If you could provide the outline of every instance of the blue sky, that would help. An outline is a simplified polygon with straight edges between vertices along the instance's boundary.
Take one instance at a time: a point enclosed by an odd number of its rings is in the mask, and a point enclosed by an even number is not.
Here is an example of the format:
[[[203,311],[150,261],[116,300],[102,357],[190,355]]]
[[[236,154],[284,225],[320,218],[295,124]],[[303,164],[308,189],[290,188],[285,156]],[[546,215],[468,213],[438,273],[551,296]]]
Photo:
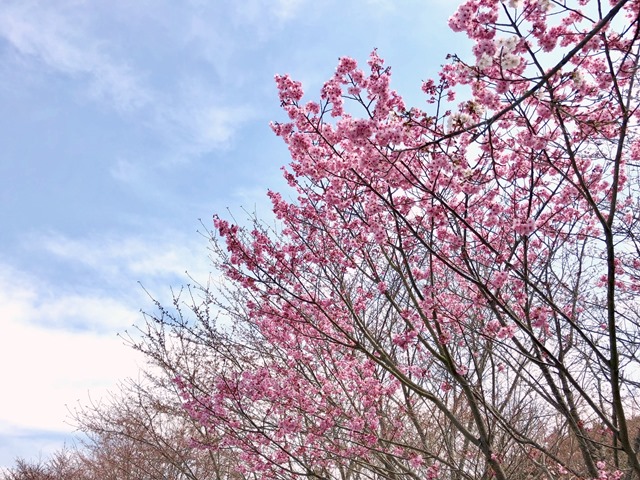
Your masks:
[[[279,168],[289,162],[285,146],[270,131],[269,120],[283,120],[272,76],[287,72],[302,82],[309,98],[317,98],[322,83],[333,73],[339,56],[351,56],[363,62],[376,46],[395,72],[393,85],[412,105],[421,106],[420,81],[435,76],[447,53],[465,52],[465,39],[447,30],[446,22],[458,3],[450,0],[325,0],[0,0],[0,291],[0,362],[3,384],[0,400],[0,466],[9,466],[15,457],[45,455],[72,438],[66,408],[103,394],[125,376],[134,376],[142,362],[116,335],[141,321],[140,309],[152,308],[138,281],[159,298],[167,298],[170,287],[186,283],[185,270],[198,279],[205,279],[209,271],[205,240],[197,233],[200,218],[209,227],[213,213],[229,210],[243,217],[242,209],[269,212],[265,191],[284,187]]]

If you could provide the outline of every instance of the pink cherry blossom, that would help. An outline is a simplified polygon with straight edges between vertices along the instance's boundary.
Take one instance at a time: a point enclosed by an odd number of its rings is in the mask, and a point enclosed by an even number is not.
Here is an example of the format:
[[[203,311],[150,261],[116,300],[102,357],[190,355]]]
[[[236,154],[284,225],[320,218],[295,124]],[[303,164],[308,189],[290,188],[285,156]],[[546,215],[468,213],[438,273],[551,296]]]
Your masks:
[[[302,85],[285,75],[275,77],[285,120],[271,125],[290,150],[291,162],[283,171],[291,193],[269,192],[276,225],[254,219],[243,227],[215,216],[212,252],[225,286],[208,307],[195,310],[203,325],[179,324],[198,352],[211,358],[201,372],[179,376],[184,406],[198,423],[224,440],[210,448],[227,448],[242,455],[244,471],[262,478],[334,478],[351,469],[363,478],[514,478],[518,476],[572,478],[618,478],[640,476],[640,464],[629,422],[638,383],[637,346],[640,233],[640,125],[637,28],[640,5],[637,0],[560,2],[544,0],[466,0],[454,12],[448,25],[471,40],[471,52],[450,57],[437,77],[416,86],[424,95],[423,109],[409,106],[392,87],[391,70],[374,50],[363,68],[356,60],[345,56],[317,94],[305,103]],[[216,310],[232,327],[215,327],[204,312]]]

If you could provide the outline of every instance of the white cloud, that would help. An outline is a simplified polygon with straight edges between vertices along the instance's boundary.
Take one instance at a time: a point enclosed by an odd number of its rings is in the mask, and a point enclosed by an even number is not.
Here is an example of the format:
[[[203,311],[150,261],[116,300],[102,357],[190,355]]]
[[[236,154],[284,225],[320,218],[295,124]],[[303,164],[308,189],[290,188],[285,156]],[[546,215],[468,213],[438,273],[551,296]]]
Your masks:
[[[144,359],[116,335],[143,321],[139,309],[150,306],[142,304],[144,291],[138,290],[137,295],[121,294],[115,286],[134,284],[136,278],[153,288],[165,288],[158,295],[163,302],[168,302],[168,288],[178,276],[185,279],[184,269],[193,266],[193,276],[204,281],[209,277],[204,239],[188,240],[183,236],[166,232],[155,236],[73,238],[51,233],[25,242],[27,248],[38,248],[58,264],[62,263],[59,280],[53,281],[20,270],[8,263],[0,263],[0,319],[2,327],[0,338],[0,363],[3,367],[3,394],[0,398],[0,437],[11,438],[37,431],[71,432],[67,406],[72,407],[79,401],[86,402],[88,395],[98,400],[120,380],[137,375]],[[84,291],[81,281],[69,286],[63,272],[79,266],[87,270],[90,277],[103,279]]]
[[[210,150],[219,145],[226,143],[230,139],[238,125],[246,120],[251,114],[251,110],[246,107],[228,107],[212,105],[207,105],[188,111],[181,111],[177,121],[185,121],[190,128],[193,144],[196,148],[204,150]]]
[[[104,297],[82,298],[76,295],[67,295],[33,277],[17,271],[8,265],[2,265],[0,280],[0,318],[2,322],[2,334],[0,338],[0,363],[3,367],[3,394],[0,398],[0,437],[31,429],[58,431],[71,431],[65,423],[67,416],[67,405],[71,405],[79,399],[86,399],[88,390],[98,395],[114,385],[117,379],[137,374],[139,357],[112,331],[107,335],[90,327],[95,323],[117,325],[129,324],[140,315],[136,310],[123,303]],[[59,328],[65,317],[80,315],[87,321],[89,328],[81,331]]]
[[[150,102],[150,93],[143,87],[139,78],[131,67],[124,62],[113,59],[100,48],[100,42],[81,30],[78,25],[82,23],[73,10],[51,7],[36,1],[26,1],[18,3],[5,3],[0,10],[0,33],[20,54],[33,57],[55,71],[73,77],[87,77],[90,94],[121,111],[131,111],[142,107]]]

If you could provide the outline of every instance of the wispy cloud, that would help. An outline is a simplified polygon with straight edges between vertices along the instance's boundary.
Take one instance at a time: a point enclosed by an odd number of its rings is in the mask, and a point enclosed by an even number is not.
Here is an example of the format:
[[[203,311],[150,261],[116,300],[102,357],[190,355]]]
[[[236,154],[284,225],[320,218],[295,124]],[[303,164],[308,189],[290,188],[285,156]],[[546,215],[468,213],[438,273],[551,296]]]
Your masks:
[[[157,107],[155,125],[173,145],[173,162],[179,162],[192,156],[197,156],[215,149],[227,146],[238,129],[244,124],[256,116],[256,112],[246,104],[236,104],[230,101],[227,96],[214,89],[203,80],[195,77],[180,80],[176,96]]]
[[[135,57],[136,47],[129,51],[121,42],[135,42],[133,26],[127,25],[127,31],[121,35],[114,31],[98,33],[91,28],[97,21],[97,12],[83,7],[84,3],[71,0],[53,3],[41,0],[9,1],[0,4],[0,35],[24,61],[32,62],[36,67],[45,67],[44,71],[66,76],[74,81],[72,88],[78,88],[103,108],[112,109],[124,116],[126,120],[151,132],[155,138],[162,139],[166,153],[165,163],[180,163],[227,145],[238,129],[255,115],[245,101],[231,99],[229,92],[212,89],[211,82],[197,81],[179,68],[171,69],[147,63]],[[197,61],[199,44],[195,43],[180,54],[189,61]],[[147,82],[150,76],[161,77],[170,85],[170,89]],[[126,16],[127,8],[121,4],[113,6],[113,11]],[[192,11],[181,20],[189,23],[189,15],[197,16],[197,11]],[[114,169],[115,177],[120,178],[124,172]],[[224,49],[217,49],[219,55],[226,56]],[[284,5],[283,12],[289,12],[292,7]],[[151,29],[151,25],[140,25],[141,29]]]
[[[243,22],[252,24],[259,23],[267,25],[272,23],[264,20],[266,19],[272,20],[288,21],[293,19],[301,10],[305,1],[301,0],[244,0],[246,1],[234,3],[234,8],[239,20]]]
[[[210,269],[206,259],[206,241],[198,236],[167,230],[145,235],[116,235],[86,236],[79,238],[73,238],[57,233],[50,232],[43,238],[35,238],[28,242],[32,248],[37,248],[69,263],[86,267],[110,282],[119,282],[125,279],[147,281],[166,284],[177,279],[186,279],[186,271],[191,277],[205,281]]]
[[[139,76],[131,66],[121,60],[113,58],[101,48],[99,40],[92,37],[81,29],[82,22],[77,17],[77,12],[71,8],[63,8],[56,2],[58,8],[35,1],[26,0],[19,2],[5,2],[0,9],[0,34],[20,54],[34,58],[56,72],[73,77],[84,77],[88,83],[90,95],[120,111],[126,112],[141,108],[151,102],[151,95],[144,87]]]

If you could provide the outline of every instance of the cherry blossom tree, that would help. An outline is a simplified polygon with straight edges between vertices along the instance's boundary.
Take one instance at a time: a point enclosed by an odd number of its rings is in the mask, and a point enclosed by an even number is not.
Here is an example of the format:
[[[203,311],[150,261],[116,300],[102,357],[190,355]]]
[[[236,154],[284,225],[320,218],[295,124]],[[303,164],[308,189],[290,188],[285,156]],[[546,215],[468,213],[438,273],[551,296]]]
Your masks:
[[[129,380],[120,384],[119,389],[99,401],[80,405],[72,412],[75,424],[80,434],[76,435],[74,444],[57,451],[47,457],[35,460],[17,459],[12,467],[0,473],[0,480],[113,480],[136,479],[199,480],[212,479],[223,480],[244,479],[236,470],[237,460],[223,452],[217,452],[203,448],[194,448],[195,439],[211,441],[205,430],[197,426],[182,407],[176,384],[155,368],[148,368],[144,380]]]
[[[81,460],[86,472],[91,472],[91,478],[106,479],[110,478],[196,480],[212,478],[232,478],[222,473],[229,469],[229,461],[225,462],[223,456],[207,450],[192,448],[192,440],[203,435],[181,406],[175,385],[157,370],[149,368],[143,380],[131,380],[122,383],[117,391],[98,402],[79,405],[73,412],[74,422],[82,435],[74,456]]]
[[[273,124],[273,131],[287,143],[293,161],[283,173],[295,194],[268,193],[277,219],[274,226],[254,218],[249,228],[214,216],[213,260],[224,278],[221,287],[202,286],[202,300],[189,303],[193,318],[163,308],[152,321],[144,350],[170,365],[187,411],[211,437],[193,442],[201,448],[237,454],[239,471],[249,478],[523,478],[640,478],[637,389],[640,309],[640,151],[639,122],[640,0],[466,0],[448,21],[451,28],[474,41],[470,57],[452,55],[437,78],[423,82],[425,108],[409,107],[391,87],[391,70],[374,50],[364,70],[352,58],[341,58],[335,73],[323,86],[318,101],[303,101],[302,84],[285,75],[275,77],[286,121]],[[170,358],[166,334],[192,352]]]
[[[28,460],[21,458],[17,458],[13,467],[0,472],[0,477],[4,480],[56,480],[60,479],[71,480],[88,480],[92,477],[86,475],[77,453],[76,447],[64,447],[46,459],[40,458],[36,460]]]

